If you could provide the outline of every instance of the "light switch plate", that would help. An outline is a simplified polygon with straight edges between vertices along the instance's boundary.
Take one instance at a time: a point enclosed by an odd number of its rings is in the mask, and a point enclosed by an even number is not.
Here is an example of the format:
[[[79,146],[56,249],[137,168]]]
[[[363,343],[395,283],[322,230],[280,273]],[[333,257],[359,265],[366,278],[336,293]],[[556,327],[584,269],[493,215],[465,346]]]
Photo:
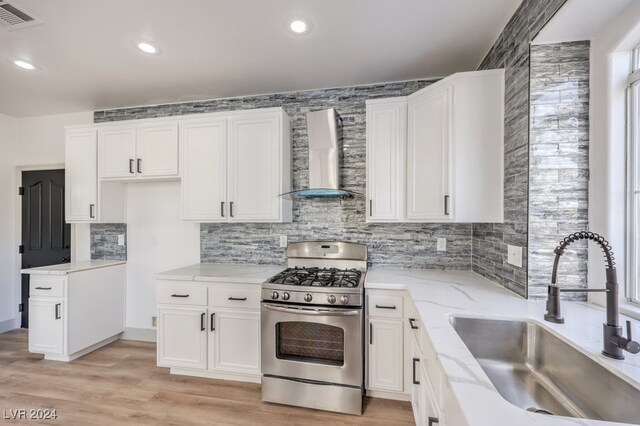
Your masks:
[[[446,238],[437,238],[437,251],[446,251],[446,248],[447,242]]]
[[[514,266],[522,268],[522,247],[518,246],[508,245],[508,263]]]
[[[125,244],[125,235],[121,234],[117,236],[118,238],[118,245],[120,246],[124,246]]]
[[[288,239],[286,235],[281,235],[280,238],[280,247],[282,248],[286,248],[288,244]]]

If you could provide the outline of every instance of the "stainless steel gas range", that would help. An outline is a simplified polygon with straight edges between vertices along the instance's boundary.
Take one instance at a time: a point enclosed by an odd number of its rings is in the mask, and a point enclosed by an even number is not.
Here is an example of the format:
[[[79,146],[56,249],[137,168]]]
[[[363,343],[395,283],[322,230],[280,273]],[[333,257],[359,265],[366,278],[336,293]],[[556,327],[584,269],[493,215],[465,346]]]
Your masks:
[[[341,242],[301,242],[289,244],[287,250],[288,268],[262,284],[261,326],[262,330],[262,400],[266,401],[359,415],[362,415],[364,388],[364,330],[363,293],[367,262],[367,249],[365,245]]]

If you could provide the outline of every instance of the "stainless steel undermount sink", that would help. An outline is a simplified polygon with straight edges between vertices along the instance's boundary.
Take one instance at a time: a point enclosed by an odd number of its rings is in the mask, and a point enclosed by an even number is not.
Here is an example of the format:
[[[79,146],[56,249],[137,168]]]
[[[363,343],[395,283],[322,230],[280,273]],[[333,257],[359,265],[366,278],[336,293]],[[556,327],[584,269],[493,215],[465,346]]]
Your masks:
[[[516,406],[527,410],[546,414],[640,424],[640,390],[616,375],[541,326],[530,322],[457,317],[452,317],[450,321],[456,331],[503,398]]]

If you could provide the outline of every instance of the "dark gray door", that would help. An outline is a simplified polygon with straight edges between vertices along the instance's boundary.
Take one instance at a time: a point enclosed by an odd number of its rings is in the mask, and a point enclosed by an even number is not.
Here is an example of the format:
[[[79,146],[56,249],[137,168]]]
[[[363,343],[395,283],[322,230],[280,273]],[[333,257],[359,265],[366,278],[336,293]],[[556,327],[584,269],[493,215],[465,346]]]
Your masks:
[[[22,268],[28,268],[70,262],[70,226],[64,222],[64,197],[65,183],[64,170],[43,170],[41,171],[26,171],[22,173],[22,247]],[[29,275],[22,275],[22,328],[28,328]]]

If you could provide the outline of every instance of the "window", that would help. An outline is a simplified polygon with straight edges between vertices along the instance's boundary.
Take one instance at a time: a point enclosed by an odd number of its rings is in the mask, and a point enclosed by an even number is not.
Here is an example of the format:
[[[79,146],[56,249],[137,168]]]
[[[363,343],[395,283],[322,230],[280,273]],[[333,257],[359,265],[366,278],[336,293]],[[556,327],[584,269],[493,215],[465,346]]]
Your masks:
[[[640,304],[640,262],[637,258],[640,254],[640,47],[633,50],[628,92],[628,128],[629,142],[627,151],[628,167],[628,213],[627,217],[628,253],[628,268],[629,274],[627,296],[630,301]]]

